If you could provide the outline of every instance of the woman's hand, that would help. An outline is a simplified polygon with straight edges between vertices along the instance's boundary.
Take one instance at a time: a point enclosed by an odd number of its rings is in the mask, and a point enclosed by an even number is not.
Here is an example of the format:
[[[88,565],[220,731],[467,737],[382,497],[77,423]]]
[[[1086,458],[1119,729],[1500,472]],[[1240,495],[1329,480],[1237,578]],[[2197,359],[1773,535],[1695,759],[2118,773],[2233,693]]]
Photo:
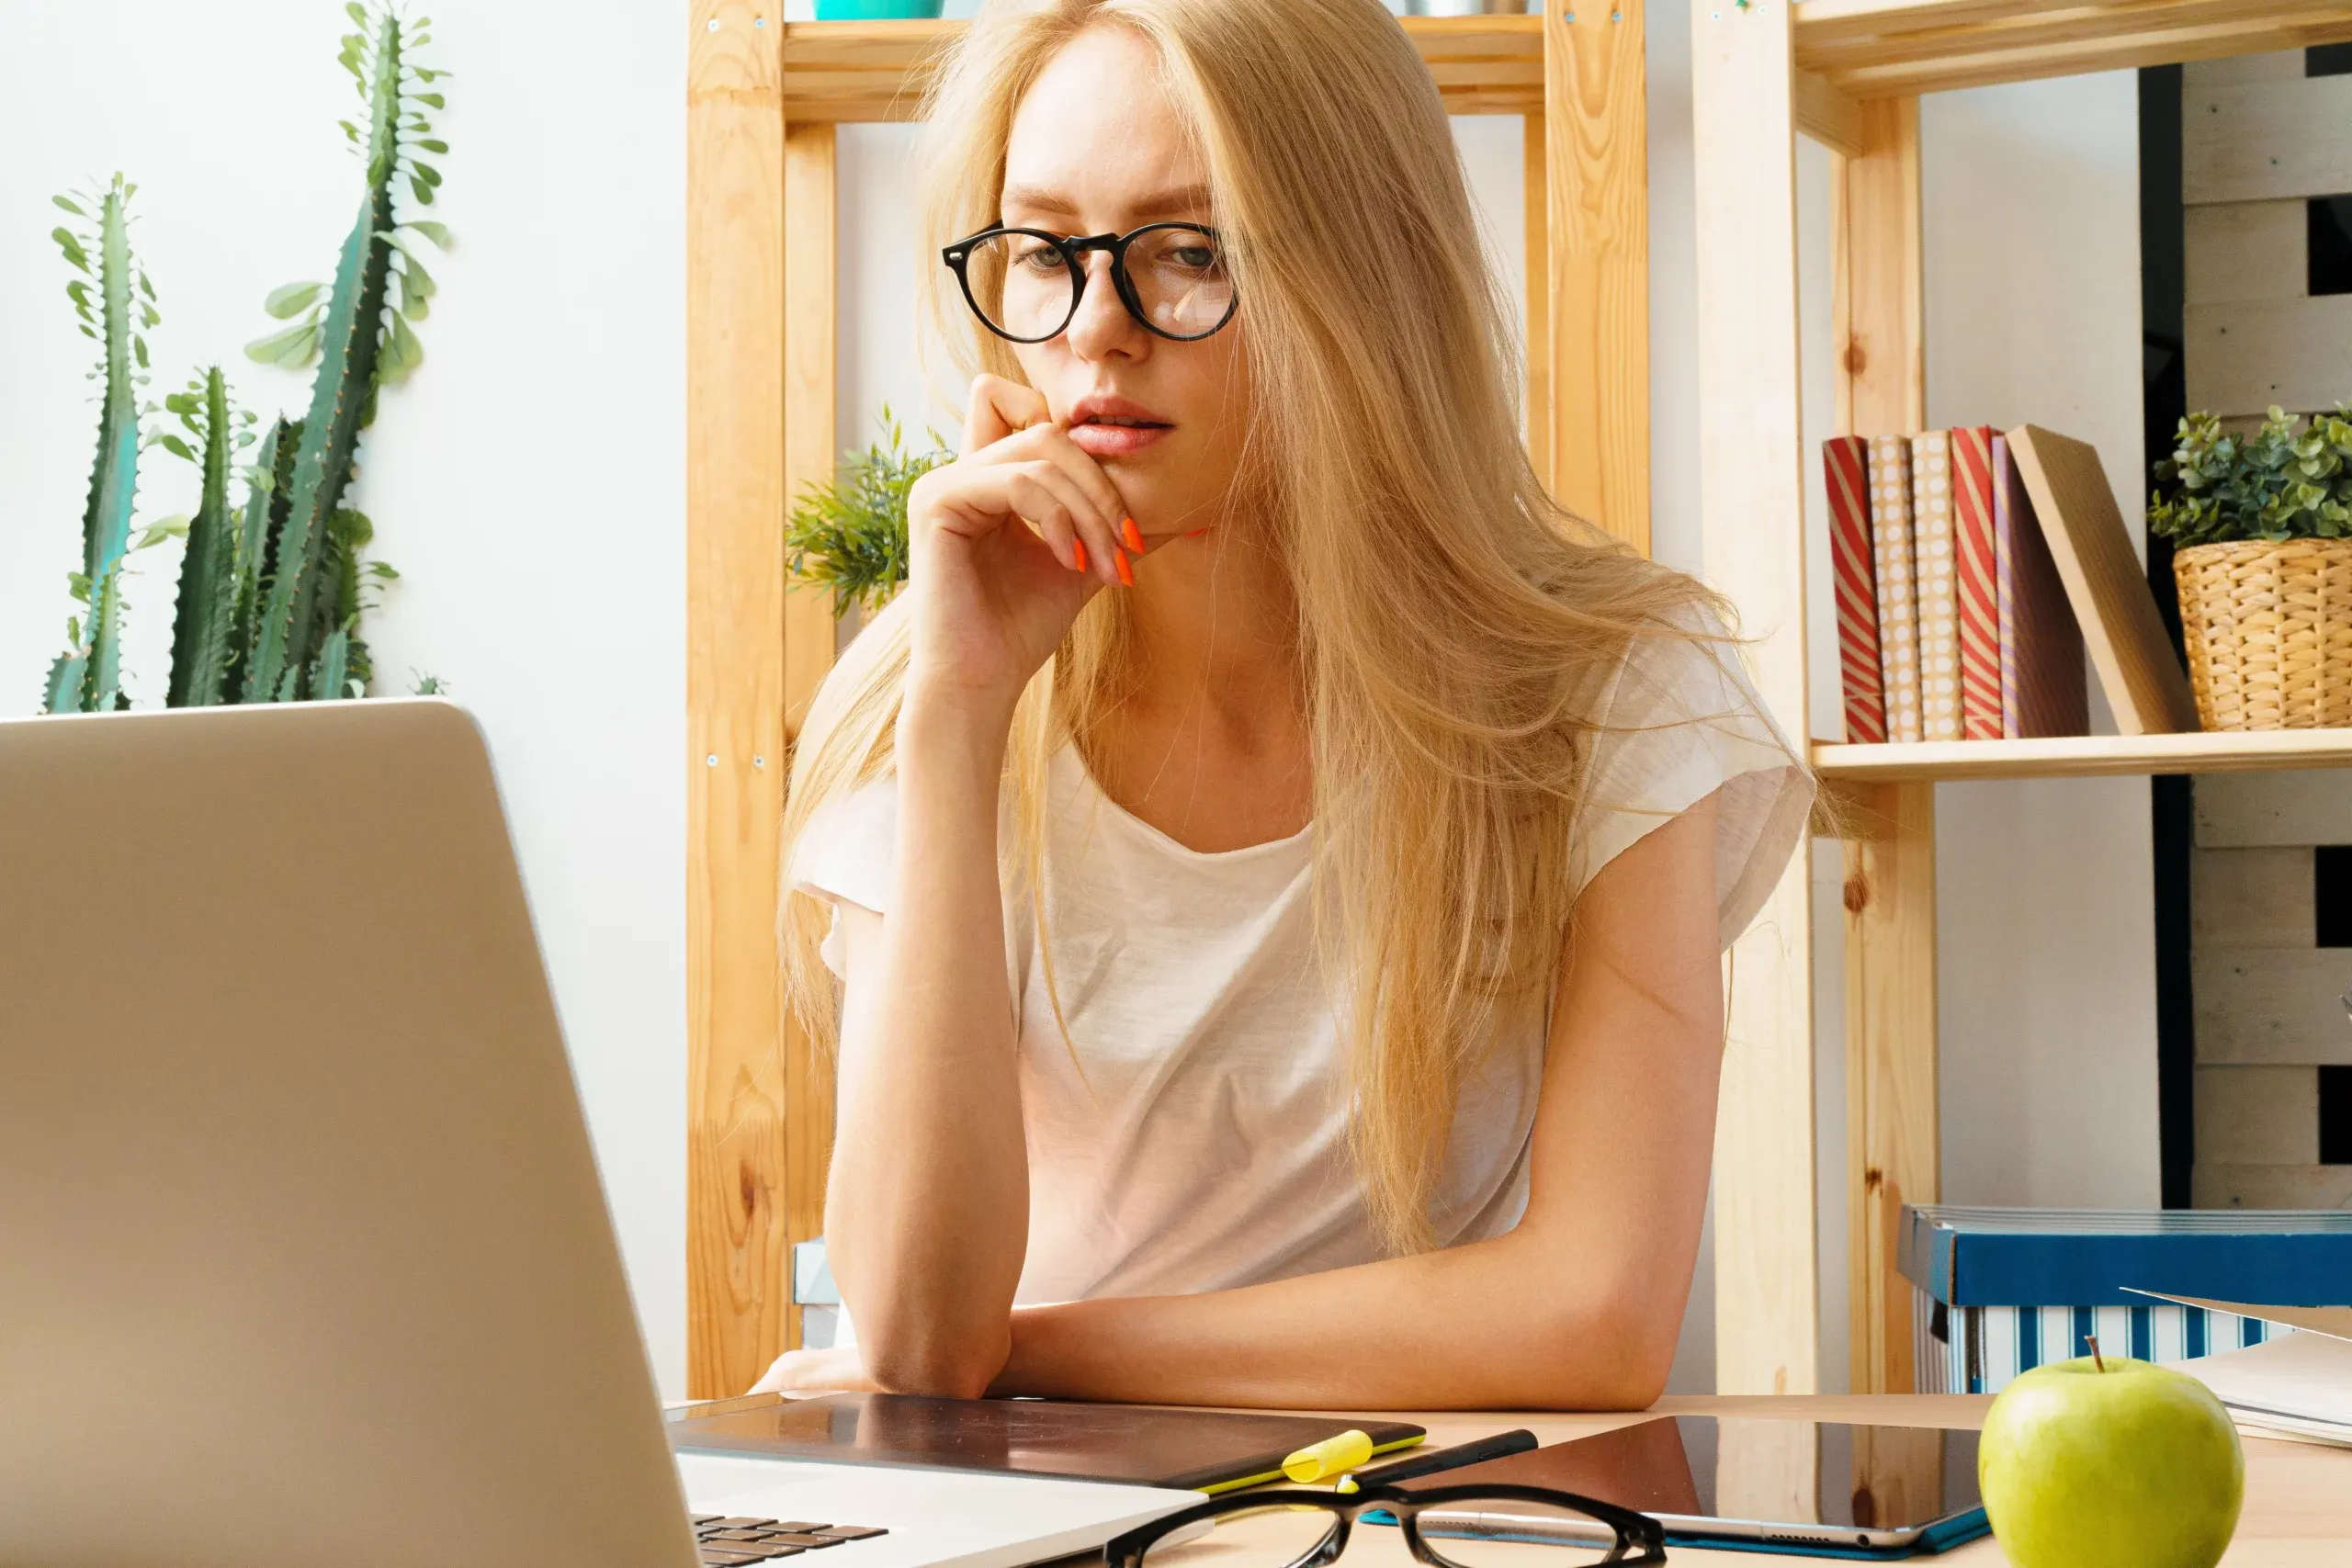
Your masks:
[[[865,1370],[855,1346],[827,1348],[792,1350],[781,1355],[747,1393],[809,1394],[832,1392],[881,1392]]]
[[[1043,394],[999,377],[981,375],[972,383],[961,457],[918,479],[909,497],[910,573],[912,615],[909,696],[914,702],[938,696],[979,703],[1007,717],[1026,682],[1059,645],[1080,607],[1098,587],[1122,581],[1129,525],[1121,496],[1102,468],[1054,422]]]

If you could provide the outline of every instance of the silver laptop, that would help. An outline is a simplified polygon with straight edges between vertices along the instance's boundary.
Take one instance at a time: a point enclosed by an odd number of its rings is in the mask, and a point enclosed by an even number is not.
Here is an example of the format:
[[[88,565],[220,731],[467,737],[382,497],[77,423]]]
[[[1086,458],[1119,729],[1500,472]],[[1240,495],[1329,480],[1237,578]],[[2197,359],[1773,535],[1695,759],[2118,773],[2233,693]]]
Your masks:
[[[1087,1549],[1198,1494],[1090,1483],[703,1456],[673,1461],[482,739],[465,711],[442,702],[386,701],[0,721],[0,1562],[83,1568],[138,1562],[241,1568],[540,1562],[571,1568],[677,1568],[822,1553],[804,1568],[1001,1567]]]

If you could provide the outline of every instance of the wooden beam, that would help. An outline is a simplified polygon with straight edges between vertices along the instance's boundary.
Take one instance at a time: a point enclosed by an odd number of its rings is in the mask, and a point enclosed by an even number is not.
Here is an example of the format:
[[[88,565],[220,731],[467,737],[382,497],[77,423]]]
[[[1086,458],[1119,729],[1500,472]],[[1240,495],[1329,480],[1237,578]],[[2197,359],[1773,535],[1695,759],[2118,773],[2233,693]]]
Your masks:
[[[1859,829],[1844,845],[1846,1073],[1850,1389],[1856,1393],[1914,1392],[1911,1289],[1894,1266],[1903,1204],[1936,1202],[1939,1186],[1939,1135],[1937,1069],[1934,786],[1927,783],[1873,785],[1871,801],[1854,815]]]
[[[2086,4],[2081,0],[1938,0],[1886,6],[1846,0],[1802,0],[1798,7],[1798,52],[1801,68],[1830,70],[1905,61],[1924,62],[1997,52],[2021,52],[2095,39],[2122,44],[2198,27],[2229,25],[2251,34],[2273,28],[2342,20],[2341,0],[2127,0]]]
[[[1861,64],[1820,62],[1821,74],[1859,98],[1902,96],[2007,83],[2303,48],[2352,39],[2352,18],[2336,7],[2331,17],[2312,18],[2299,5],[2288,11],[2253,4],[2239,9],[2232,0],[2211,0],[2218,19],[2144,31],[2086,30],[2086,36],[2062,39],[2029,37],[1962,51],[1931,54],[1905,51],[1883,62]]]
[[[1799,350],[1792,23],[1784,6],[1733,7],[1713,0],[1691,0],[1699,380],[1698,437],[1704,573],[1736,602],[1761,693],[1788,735],[1809,735]],[[1809,847],[1801,844],[1753,926],[1729,955],[1725,1062],[1717,1123],[1713,1187],[1718,1390],[1728,1393],[1815,1393],[1818,1382]]]
[[[836,348],[837,135],[832,123],[791,124],[785,141],[785,460],[787,499],[833,478],[838,455]],[[831,1059],[787,1019],[781,1023],[785,1074],[786,1229],[790,1245],[821,1237],[835,1104]],[[804,583],[788,585],[784,606],[784,707],[787,733],[797,739],[801,720],[834,659],[835,626],[831,592]],[[787,1345],[800,1345],[800,1310],[785,1290]],[[789,1280],[792,1271],[788,1251],[777,1280]]]
[[[1852,1393],[1912,1392],[1914,1375],[1908,1286],[1894,1270],[1894,1248],[1902,1203],[1935,1201],[1939,1186],[1933,784],[1882,784],[1869,792],[1843,846],[1849,1362]],[[1835,378],[1838,427],[1846,434],[1905,434],[1926,426],[1925,308],[1917,101],[1900,99],[1861,105],[1862,145],[1854,155],[1833,160],[1833,341],[1839,346]]]
[[[696,0],[691,5],[687,99],[687,653],[688,1390],[695,1398],[740,1393],[786,1346],[786,1253],[780,990],[775,943],[778,836],[784,782],[785,621],[782,527],[785,512],[784,125],[775,28],[744,0]]]
[[[2297,413],[2328,410],[2352,391],[2352,294],[2266,300],[2245,299],[2187,307],[2185,321],[2188,406],[2227,416],[2258,416],[2274,405]]]
[[[1858,154],[1832,159],[1833,258],[1832,342],[1836,345],[1835,407],[1839,432],[1868,435],[1914,433],[1926,426],[1923,239],[1917,101],[1901,98],[1860,106]]]
[[[1836,152],[1850,156],[1860,154],[1866,146],[1860,103],[1816,73],[1800,70],[1795,78],[1796,129]]]
[[[910,120],[918,117],[928,79],[946,48],[967,25],[963,21],[902,21],[792,23],[783,28],[785,110],[793,123]],[[1402,18],[1402,26],[1427,62],[1449,111],[1455,114],[1541,112],[1545,91],[1543,18],[1532,16]]]
[[[1547,489],[1557,485],[1552,466],[1551,338],[1549,329],[1551,279],[1548,236],[1549,185],[1546,176],[1545,141],[1548,134],[1545,116],[1538,111],[1523,117],[1524,399],[1522,414],[1531,466]]]
[[[2187,205],[2325,197],[2352,189],[2352,76],[2335,75],[2217,86],[2184,86],[2182,108],[2183,202]]]
[[[1547,187],[1549,299],[1545,323],[1550,426],[1547,446],[1554,495],[1563,505],[1646,554],[1649,550],[1646,131],[1643,0],[1612,0],[1574,9],[1554,5],[1544,7],[1544,176]]]

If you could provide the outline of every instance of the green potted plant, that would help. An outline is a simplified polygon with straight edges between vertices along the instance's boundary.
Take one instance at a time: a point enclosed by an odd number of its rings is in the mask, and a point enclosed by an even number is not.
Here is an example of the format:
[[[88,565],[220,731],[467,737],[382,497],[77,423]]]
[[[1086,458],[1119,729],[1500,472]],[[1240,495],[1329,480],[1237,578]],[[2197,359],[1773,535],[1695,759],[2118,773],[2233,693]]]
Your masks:
[[[2191,682],[2203,728],[2209,730],[2334,728],[2352,725],[2352,402],[2303,422],[2275,407],[2253,434],[2231,433],[2210,412],[2183,419],[2173,457],[2155,465],[2158,489],[2148,515],[2150,531],[2177,543],[2174,567]]]
[[[854,605],[868,612],[881,608],[908,576],[908,494],[914,481],[929,469],[954,459],[935,432],[930,433],[933,449],[921,454],[907,453],[900,426],[886,405],[880,414],[884,439],[861,453],[845,453],[832,482],[811,485],[803,491],[788,519],[786,544],[788,571],[797,579],[831,589],[837,618]]]

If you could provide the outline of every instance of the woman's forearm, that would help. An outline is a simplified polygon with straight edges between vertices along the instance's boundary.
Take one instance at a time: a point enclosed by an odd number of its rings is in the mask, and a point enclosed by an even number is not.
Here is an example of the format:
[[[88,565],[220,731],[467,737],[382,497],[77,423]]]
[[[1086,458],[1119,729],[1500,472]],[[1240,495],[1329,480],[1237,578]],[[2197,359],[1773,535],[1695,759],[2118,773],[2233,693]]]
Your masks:
[[[843,1019],[845,1068],[827,1213],[829,1248],[872,1373],[886,1388],[976,1395],[1000,1370],[1009,1348],[1007,1318],[1026,1249],[1027,1168],[1015,1065],[1015,1028],[1006,965],[996,837],[1005,724],[964,706],[910,702],[899,724],[897,764],[899,813],[894,904],[882,923],[874,982],[854,987],[852,1015]]]
[[[1662,1391],[1689,1286],[1689,1270],[1636,1264],[1626,1269],[1558,1268],[1559,1248],[1518,1232],[1491,1241],[1226,1292],[1183,1296],[1099,1299],[1015,1312],[1012,1355],[993,1392],[1115,1401],[1274,1407],[1613,1409],[1646,1407]]]

